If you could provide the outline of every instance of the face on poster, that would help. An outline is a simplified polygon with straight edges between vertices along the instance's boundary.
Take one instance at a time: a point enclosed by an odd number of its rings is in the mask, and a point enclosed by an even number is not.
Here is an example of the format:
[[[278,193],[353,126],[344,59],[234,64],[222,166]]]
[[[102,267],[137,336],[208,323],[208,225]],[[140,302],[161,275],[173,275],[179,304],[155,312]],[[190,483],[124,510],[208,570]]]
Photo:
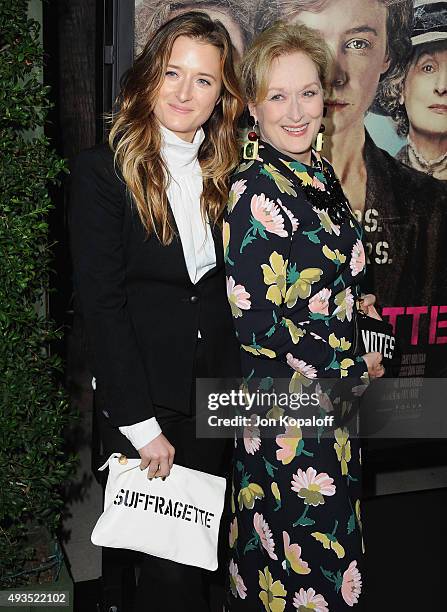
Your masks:
[[[193,0],[181,2],[167,2],[163,0],[135,0],[135,50],[137,54],[141,51],[150,34],[167,21],[177,15],[193,10],[199,10],[205,12],[213,19],[219,20],[229,32],[233,45],[241,58],[250,38],[250,31],[249,4],[248,0],[241,2],[237,0]]]
[[[440,139],[444,145],[447,134],[447,41],[434,44],[421,45],[410,64],[405,79],[400,102],[405,108],[409,123],[409,131],[414,140],[418,136],[429,139]]]
[[[407,141],[396,157],[407,165],[416,169],[430,174],[440,180],[447,181],[447,39],[415,45],[413,53],[396,92],[396,129],[407,136]]]
[[[386,25],[387,9],[382,3],[369,0],[334,0],[326,2],[318,12],[293,8],[294,3],[290,2],[283,5],[283,18],[289,21],[299,22],[319,31],[330,48],[334,61],[334,67],[331,96],[326,101],[328,107],[327,128],[330,134],[343,135],[344,138],[355,138],[358,131],[363,131],[364,116],[374,99],[380,78],[389,68]]]

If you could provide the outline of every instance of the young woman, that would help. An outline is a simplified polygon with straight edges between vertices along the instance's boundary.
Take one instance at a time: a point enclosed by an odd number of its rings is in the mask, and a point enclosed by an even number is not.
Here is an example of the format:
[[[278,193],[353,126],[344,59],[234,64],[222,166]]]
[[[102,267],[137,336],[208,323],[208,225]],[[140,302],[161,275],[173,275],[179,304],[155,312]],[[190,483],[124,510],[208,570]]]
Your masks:
[[[330,164],[311,148],[322,124],[324,95],[329,67],[328,49],[320,36],[308,27],[279,22],[259,35],[244,57],[241,68],[248,108],[259,128],[259,149],[251,161],[244,161],[234,175],[224,227],[228,295],[242,352],[242,373],[249,386],[262,391],[300,393],[304,385],[309,394],[318,376],[322,384],[343,380],[349,395],[352,388],[384,374],[380,353],[354,354],[354,301],[359,295],[359,282],[365,274],[365,254],[361,227],[352,213]],[[358,603],[361,594],[362,550],[360,511],[361,476],[359,439],[351,439],[348,426],[327,427],[310,438],[307,428],[280,422],[276,436],[258,426],[246,427],[235,449],[233,516],[230,532],[230,611],[261,610],[268,612],[294,610],[342,611]],[[277,418],[297,416],[279,405],[257,407],[258,415]],[[321,408],[332,409],[328,395],[320,396]]]
[[[195,439],[195,378],[239,375],[239,353],[232,331],[231,315],[226,301],[220,221],[227,192],[228,175],[238,162],[235,127],[243,105],[234,71],[232,43],[224,26],[202,13],[193,12],[175,17],[154,33],[125,79],[108,143],[80,154],[74,167],[70,219],[75,286],[92,353],[99,423],[105,456],[118,451],[129,457],[141,457],[141,469],[148,468],[148,478],[168,476],[173,462],[217,474],[223,474],[225,458],[224,441]],[[142,563],[137,594],[136,610],[209,610],[208,580],[202,570],[147,556]]]

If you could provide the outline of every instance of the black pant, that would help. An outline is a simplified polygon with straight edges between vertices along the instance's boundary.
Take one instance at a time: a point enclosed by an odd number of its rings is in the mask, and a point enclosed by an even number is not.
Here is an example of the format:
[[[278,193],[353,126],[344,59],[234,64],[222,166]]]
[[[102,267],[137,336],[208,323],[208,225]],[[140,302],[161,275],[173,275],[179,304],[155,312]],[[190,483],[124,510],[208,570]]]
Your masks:
[[[114,549],[103,549],[103,581],[106,592],[115,600],[120,612],[130,612],[128,593],[120,593],[116,585],[117,575],[121,569],[128,576],[130,567],[139,560],[140,571],[135,597],[135,612],[178,612],[213,612],[222,610],[223,587],[226,574],[226,545],[229,513],[225,509],[219,536],[220,541],[219,568],[216,572],[212,572],[147,555],[140,555]],[[175,449],[175,463],[188,467],[226,477],[230,470],[231,454],[231,444],[230,440],[200,438],[196,438],[195,392],[192,397],[185,400],[192,403],[192,414],[188,416],[162,407],[156,407],[156,416],[164,434]],[[114,452],[119,452],[131,458],[138,458],[139,454],[117,428],[111,427],[106,417],[101,413],[98,418],[104,456],[107,457]],[[211,375],[208,371],[203,343],[198,341],[196,354],[194,378],[204,378]],[[112,606],[110,597],[106,596]]]

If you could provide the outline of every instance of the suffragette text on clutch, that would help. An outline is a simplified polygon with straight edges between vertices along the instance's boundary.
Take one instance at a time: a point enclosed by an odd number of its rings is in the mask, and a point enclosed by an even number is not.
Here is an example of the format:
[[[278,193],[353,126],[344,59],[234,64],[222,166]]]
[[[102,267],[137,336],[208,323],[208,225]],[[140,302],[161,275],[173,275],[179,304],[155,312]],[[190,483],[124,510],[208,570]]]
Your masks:
[[[186,504],[180,501],[174,501],[157,495],[153,495],[141,492],[131,491],[128,489],[120,489],[113,503],[116,505],[123,505],[130,509],[135,509],[139,507],[145,510],[164,515],[170,516],[174,518],[191,522],[211,528],[211,521],[214,516],[214,513],[196,507],[190,504]]]

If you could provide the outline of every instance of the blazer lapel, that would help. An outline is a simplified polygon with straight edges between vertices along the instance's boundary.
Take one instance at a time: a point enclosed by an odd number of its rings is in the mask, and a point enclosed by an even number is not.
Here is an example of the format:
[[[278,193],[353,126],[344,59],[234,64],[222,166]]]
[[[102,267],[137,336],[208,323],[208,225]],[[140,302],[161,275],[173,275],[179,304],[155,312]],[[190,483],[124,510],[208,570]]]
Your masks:
[[[207,272],[199,281],[199,283],[211,276],[212,276],[222,268],[224,262],[223,259],[223,252],[222,229],[217,225],[213,225],[211,229],[214,245],[216,260],[216,265]],[[168,200],[168,205],[171,215],[175,236],[174,240],[178,242],[178,246],[181,252],[182,258],[182,266],[184,270],[184,274],[187,278],[190,284],[193,285],[190,279],[187,267],[182,243],[171,205]]]

